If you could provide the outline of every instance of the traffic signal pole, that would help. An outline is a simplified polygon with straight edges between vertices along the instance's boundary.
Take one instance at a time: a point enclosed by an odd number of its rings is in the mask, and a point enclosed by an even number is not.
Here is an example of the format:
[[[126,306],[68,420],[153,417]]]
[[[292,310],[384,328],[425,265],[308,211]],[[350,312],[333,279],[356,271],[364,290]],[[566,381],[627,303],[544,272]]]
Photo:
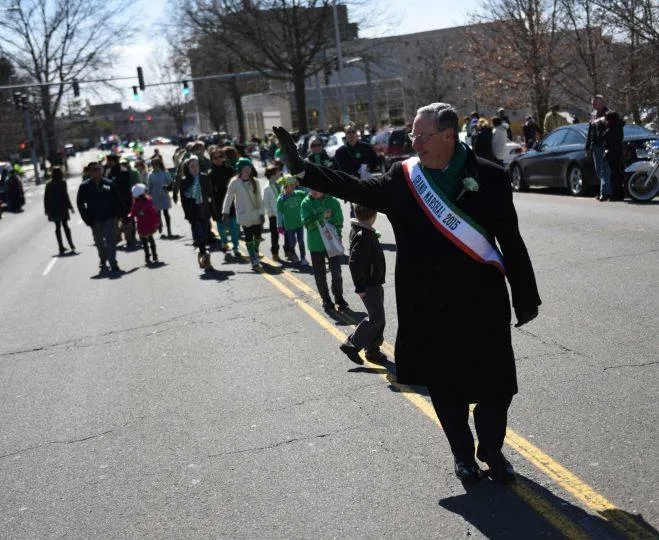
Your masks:
[[[32,163],[34,168],[35,182],[38,186],[41,182],[39,171],[39,165],[35,149],[33,133],[29,110],[26,106],[23,110],[25,128],[28,139],[28,143],[30,148],[31,158]]]

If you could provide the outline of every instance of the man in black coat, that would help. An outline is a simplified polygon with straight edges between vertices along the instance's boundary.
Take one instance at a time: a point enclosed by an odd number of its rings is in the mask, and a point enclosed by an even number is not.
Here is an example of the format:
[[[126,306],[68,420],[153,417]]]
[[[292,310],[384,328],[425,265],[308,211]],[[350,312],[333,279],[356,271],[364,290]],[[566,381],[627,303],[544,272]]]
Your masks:
[[[117,219],[120,212],[118,191],[115,184],[103,176],[101,165],[97,162],[91,162],[87,169],[91,177],[80,185],[77,195],[77,205],[81,218],[91,229],[100,260],[99,267],[102,272],[107,270],[106,263],[110,264],[112,271],[120,271],[116,259],[116,239]]]
[[[121,167],[119,156],[115,154],[109,154],[107,157],[107,164],[104,176],[114,184],[117,192],[119,217],[121,221],[122,228],[126,242],[126,248],[131,247],[137,243],[134,219],[128,216],[132,207],[131,179],[129,171],[125,170]]]
[[[593,97],[591,101],[593,108],[587,134],[586,147],[587,156],[592,156],[596,173],[600,181],[600,193],[596,199],[601,202],[608,201],[613,195],[610,178],[611,174],[610,166],[604,156],[605,151],[604,144],[604,133],[606,129],[605,116],[609,110],[605,103],[603,96],[598,94]]]
[[[511,310],[505,278],[509,280],[518,327],[537,317],[540,300],[530,259],[519,231],[510,182],[502,167],[477,157],[458,137],[458,116],[450,105],[435,103],[418,109],[410,136],[418,156],[394,165],[382,178],[363,181],[344,173],[302,162],[288,133],[282,128],[274,128],[291,172],[299,176],[302,185],[367,206],[387,215],[392,225],[397,243],[395,282],[399,328],[395,347],[396,379],[402,384],[427,386],[434,406],[450,444],[455,461],[455,474],[464,482],[478,481],[482,473],[476,462],[473,436],[468,425],[469,404],[476,403],[474,415],[479,444],[476,456],[488,465],[492,477],[503,482],[515,479],[514,469],[501,452],[506,431],[507,411],[513,396],[518,391],[510,328]]]

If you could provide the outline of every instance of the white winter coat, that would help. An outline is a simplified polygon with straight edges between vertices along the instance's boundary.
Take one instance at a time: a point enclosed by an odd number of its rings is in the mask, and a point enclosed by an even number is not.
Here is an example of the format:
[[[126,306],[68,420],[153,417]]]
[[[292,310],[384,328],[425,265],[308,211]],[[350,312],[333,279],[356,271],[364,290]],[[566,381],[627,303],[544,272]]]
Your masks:
[[[235,200],[236,218],[240,226],[249,226],[261,224],[261,218],[264,214],[264,208],[262,195],[257,183],[256,194],[252,188],[252,181],[244,181],[235,176],[230,182],[227,188],[227,192],[224,200],[222,214],[230,214],[231,203]]]
[[[264,188],[263,195],[263,199],[264,203],[265,211],[268,217],[277,217],[277,200],[279,195],[279,191],[276,186],[270,183]]]

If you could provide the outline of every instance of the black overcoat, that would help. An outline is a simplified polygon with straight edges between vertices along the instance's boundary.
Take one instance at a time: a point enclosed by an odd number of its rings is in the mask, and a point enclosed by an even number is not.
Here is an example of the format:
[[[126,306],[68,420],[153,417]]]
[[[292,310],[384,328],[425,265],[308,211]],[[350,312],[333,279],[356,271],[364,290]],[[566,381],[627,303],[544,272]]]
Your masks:
[[[55,181],[51,180],[45,185],[44,200],[44,206],[45,212],[48,217],[49,221],[68,221],[70,218],[69,210],[73,209],[68,192],[66,181],[64,180]]]
[[[395,279],[398,322],[395,355],[397,381],[404,384],[435,385],[451,396],[475,402],[485,398],[509,396],[517,392],[516,372],[511,339],[511,308],[504,275],[496,267],[473,260],[436,230],[415,199],[405,179],[401,163],[396,163],[381,179],[361,180],[341,172],[305,163],[305,173],[299,182],[304,186],[371,207],[387,215],[392,225],[397,245]],[[477,157],[469,150],[463,175],[476,177],[480,190],[466,193],[456,205],[488,232],[491,243],[496,239],[502,252],[515,310],[527,310],[541,304],[530,259],[519,231],[510,183],[502,167]]]

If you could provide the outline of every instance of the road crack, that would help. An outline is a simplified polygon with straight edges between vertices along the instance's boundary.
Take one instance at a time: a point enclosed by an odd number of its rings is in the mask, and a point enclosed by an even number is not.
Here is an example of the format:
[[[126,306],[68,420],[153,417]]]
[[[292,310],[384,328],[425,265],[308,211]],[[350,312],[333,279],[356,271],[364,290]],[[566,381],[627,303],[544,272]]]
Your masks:
[[[291,438],[267,445],[246,448],[217,453],[208,455],[208,458],[212,458],[231,455],[254,452],[258,452],[268,450],[282,446],[288,445],[294,443],[317,439],[327,438],[337,434],[358,429],[359,426],[354,426],[352,427],[344,428],[330,432],[323,433],[300,437]]]
[[[591,360],[594,358],[584,353],[568,347],[567,346],[550,339],[546,339],[523,328],[517,328],[518,331],[534,338],[541,342],[542,344],[550,346],[554,346],[568,353],[573,354]]]
[[[27,452],[31,450],[42,448],[51,445],[73,444],[87,441],[93,439],[99,438],[104,436],[115,431],[114,428],[100,433],[77,439],[65,440],[58,440],[50,441],[37,445],[28,447],[12,452],[6,454],[0,455],[0,459],[2,459]]]
[[[636,364],[625,364],[609,366],[604,367],[603,370],[604,371],[615,369],[629,368],[634,367],[642,367],[659,364],[659,361],[653,361],[644,363]]]

